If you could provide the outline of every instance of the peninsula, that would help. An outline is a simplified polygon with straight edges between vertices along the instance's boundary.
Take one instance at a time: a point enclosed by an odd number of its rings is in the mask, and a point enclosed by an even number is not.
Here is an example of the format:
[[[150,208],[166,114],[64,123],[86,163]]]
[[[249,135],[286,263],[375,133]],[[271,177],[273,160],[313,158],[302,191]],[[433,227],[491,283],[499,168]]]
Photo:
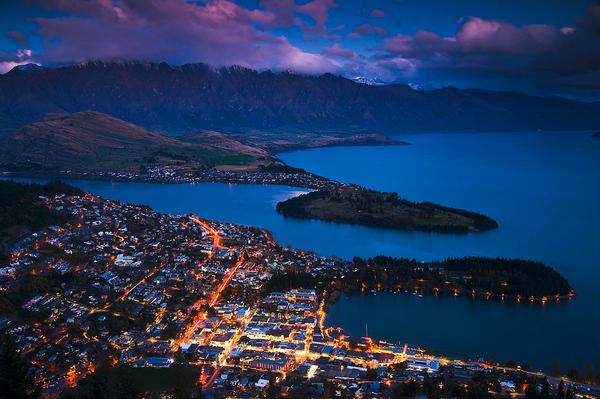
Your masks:
[[[442,261],[426,262],[382,256],[377,256],[366,260],[355,258],[353,262],[354,266],[343,278],[337,280],[335,286],[338,290],[349,293],[375,289],[379,290],[406,291],[418,293],[427,292],[457,295],[463,294],[487,298],[527,300],[538,300],[544,302],[550,299],[559,299],[575,295],[567,279],[550,267],[540,262],[517,259],[478,257],[448,258]]]
[[[427,231],[449,233],[457,233],[480,232],[498,227],[497,222],[487,216],[468,211],[446,207],[428,202],[417,203],[402,199],[395,193],[388,193],[370,190],[358,187],[339,187],[334,189],[326,188],[292,198],[278,203],[276,208],[279,213],[291,217],[317,219],[344,223],[409,230]]]

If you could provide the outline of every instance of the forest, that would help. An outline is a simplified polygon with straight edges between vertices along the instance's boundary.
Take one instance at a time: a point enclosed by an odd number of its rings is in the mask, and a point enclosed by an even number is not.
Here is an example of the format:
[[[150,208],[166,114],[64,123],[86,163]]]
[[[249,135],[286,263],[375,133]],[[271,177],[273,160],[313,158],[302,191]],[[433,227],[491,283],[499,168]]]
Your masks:
[[[76,195],[83,195],[81,190],[59,181],[50,182],[42,185],[37,183],[25,184],[9,181],[0,180],[0,262],[6,260],[10,249],[17,239],[27,233],[47,226],[65,223],[70,216],[51,210],[41,203],[39,196],[50,196],[59,194]]]

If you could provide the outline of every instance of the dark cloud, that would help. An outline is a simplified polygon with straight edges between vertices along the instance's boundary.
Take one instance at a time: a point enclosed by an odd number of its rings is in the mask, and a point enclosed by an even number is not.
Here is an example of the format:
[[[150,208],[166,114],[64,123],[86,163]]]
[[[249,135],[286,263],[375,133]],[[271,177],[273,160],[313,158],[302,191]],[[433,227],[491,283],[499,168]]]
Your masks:
[[[353,50],[341,47],[337,42],[335,44],[322,50],[321,54],[333,58],[337,58],[349,60],[357,58],[358,56]]]
[[[348,35],[353,38],[358,38],[362,36],[368,35],[385,37],[389,34],[384,28],[367,23],[365,23],[356,27],[353,32]]]
[[[298,8],[299,11],[305,14],[310,16],[315,22],[314,29],[312,29],[318,33],[326,33],[327,31],[325,25],[329,17],[329,10],[337,6],[333,0],[313,0],[303,5]]]
[[[283,11],[285,4],[279,2],[279,12],[275,12],[273,2],[265,2],[266,8],[253,10],[240,6],[229,0],[213,0],[201,5],[191,4],[183,0],[166,2],[161,0],[134,0],[86,2],[66,0],[42,0],[42,5],[66,14],[59,17],[41,17],[36,19],[46,47],[42,57],[45,62],[78,62],[90,59],[141,59],[179,63],[204,61],[218,66],[236,64],[261,69],[267,68],[290,69],[310,73],[323,72],[333,67],[326,59],[317,54],[305,52],[289,43],[286,37],[271,34],[267,28],[293,22]],[[316,0],[301,7],[301,12],[311,13],[318,25],[325,24],[327,2]],[[288,7],[298,7],[292,2],[287,2]]]
[[[374,9],[369,13],[370,17],[377,18],[383,18],[387,16],[388,14],[385,12],[379,9]]]
[[[413,35],[396,35],[385,40],[378,58],[379,65],[396,71],[397,75],[409,79],[427,79],[475,81],[488,80],[505,86],[511,82],[517,84],[530,84],[541,89],[553,87],[576,85],[594,87],[600,86],[598,79],[600,71],[600,4],[591,4],[586,15],[572,26],[560,27],[539,24],[517,27],[507,22],[471,17],[465,19],[454,36],[444,37],[430,31],[420,31]]]
[[[261,0],[261,5],[275,16],[272,21],[273,26],[279,27],[279,26],[283,27],[302,24],[296,14],[298,6],[294,0]]]
[[[17,46],[21,48],[25,48],[28,47],[28,40],[25,35],[21,32],[13,30],[5,32],[5,36],[9,39],[13,41]]]

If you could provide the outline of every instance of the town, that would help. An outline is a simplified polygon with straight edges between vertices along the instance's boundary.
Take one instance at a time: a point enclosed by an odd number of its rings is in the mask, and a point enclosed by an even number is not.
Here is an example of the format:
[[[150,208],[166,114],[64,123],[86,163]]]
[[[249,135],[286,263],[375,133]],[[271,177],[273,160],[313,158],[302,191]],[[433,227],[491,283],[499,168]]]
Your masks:
[[[206,167],[198,168],[185,165],[174,165],[148,166],[136,171],[110,170],[84,171],[77,171],[69,169],[44,173],[40,171],[40,177],[46,177],[68,179],[104,180],[119,182],[177,183],[217,182],[243,184],[268,184],[283,185],[311,189],[350,187],[358,189],[359,185],[338,182],[284,164],[282,165],[272,165],[255,168],[241,168],[229,170],[217,167]],[[2,167],[0,171],[0,175],[16,177],[21,176],[28,176],[28,172],[16,171]]]
[[[414,397],[418,392],[429,397],[532,397],[549,398],[600,397],[599,387],[525,369],[512,363],[502,365],[481,359],[445,357],[409,343],[385,342],[373,337],[351,337],[340,328],[326,324],[326,313],[331,297],[332,276],[345,276],[355,265],[333,257],[320,257],[311,252],[280,247],[266,230],[204,219],[193,215],[166,215],[140,205],[126,204],[88,194],[76,195],[60,194],[38,198],[45,207],[69,217],[67,223],[47,227],[21,238],[12,248],[8,264],[0,270],[0,330],[13,338],[17,352],[31,364],[45,397],[57,397],[66,392],[76,392],[100,369],[122,366],[133,369],[162,370],[185,367],[195,370],[189,397],[336,397],[343,398]],[[311,276],[316,284],[282,278],[290,274]],[[160,394],[174,398],[171,389]]]

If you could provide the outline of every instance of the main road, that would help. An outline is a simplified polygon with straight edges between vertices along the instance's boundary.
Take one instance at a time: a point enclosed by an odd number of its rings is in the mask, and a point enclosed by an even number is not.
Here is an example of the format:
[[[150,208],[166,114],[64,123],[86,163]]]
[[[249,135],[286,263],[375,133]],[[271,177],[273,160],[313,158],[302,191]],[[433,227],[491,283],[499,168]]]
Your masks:
[[[228,271],[221,282],[212,294],[208,302],[208,306],[211,307],[217,303],[222,293],[245,260],[244,255],[241,254],[235,263]],[[213,241],[214,250],[209,254],[207,260],[212,258],[218,249],[230,249],[227,247],[222,245],[222,238],[217,230],[209,224],[197,217],[192,215],[188,218],[193,222],[198,224],[207,231],[208,231]],[[206,319],[206,313],[199,313],[187,327],[181,336],[176,342],[177,346],[189,340],[200,323]],[[193,306],[194,308],[198,308],[203,301],[201,297]]]

